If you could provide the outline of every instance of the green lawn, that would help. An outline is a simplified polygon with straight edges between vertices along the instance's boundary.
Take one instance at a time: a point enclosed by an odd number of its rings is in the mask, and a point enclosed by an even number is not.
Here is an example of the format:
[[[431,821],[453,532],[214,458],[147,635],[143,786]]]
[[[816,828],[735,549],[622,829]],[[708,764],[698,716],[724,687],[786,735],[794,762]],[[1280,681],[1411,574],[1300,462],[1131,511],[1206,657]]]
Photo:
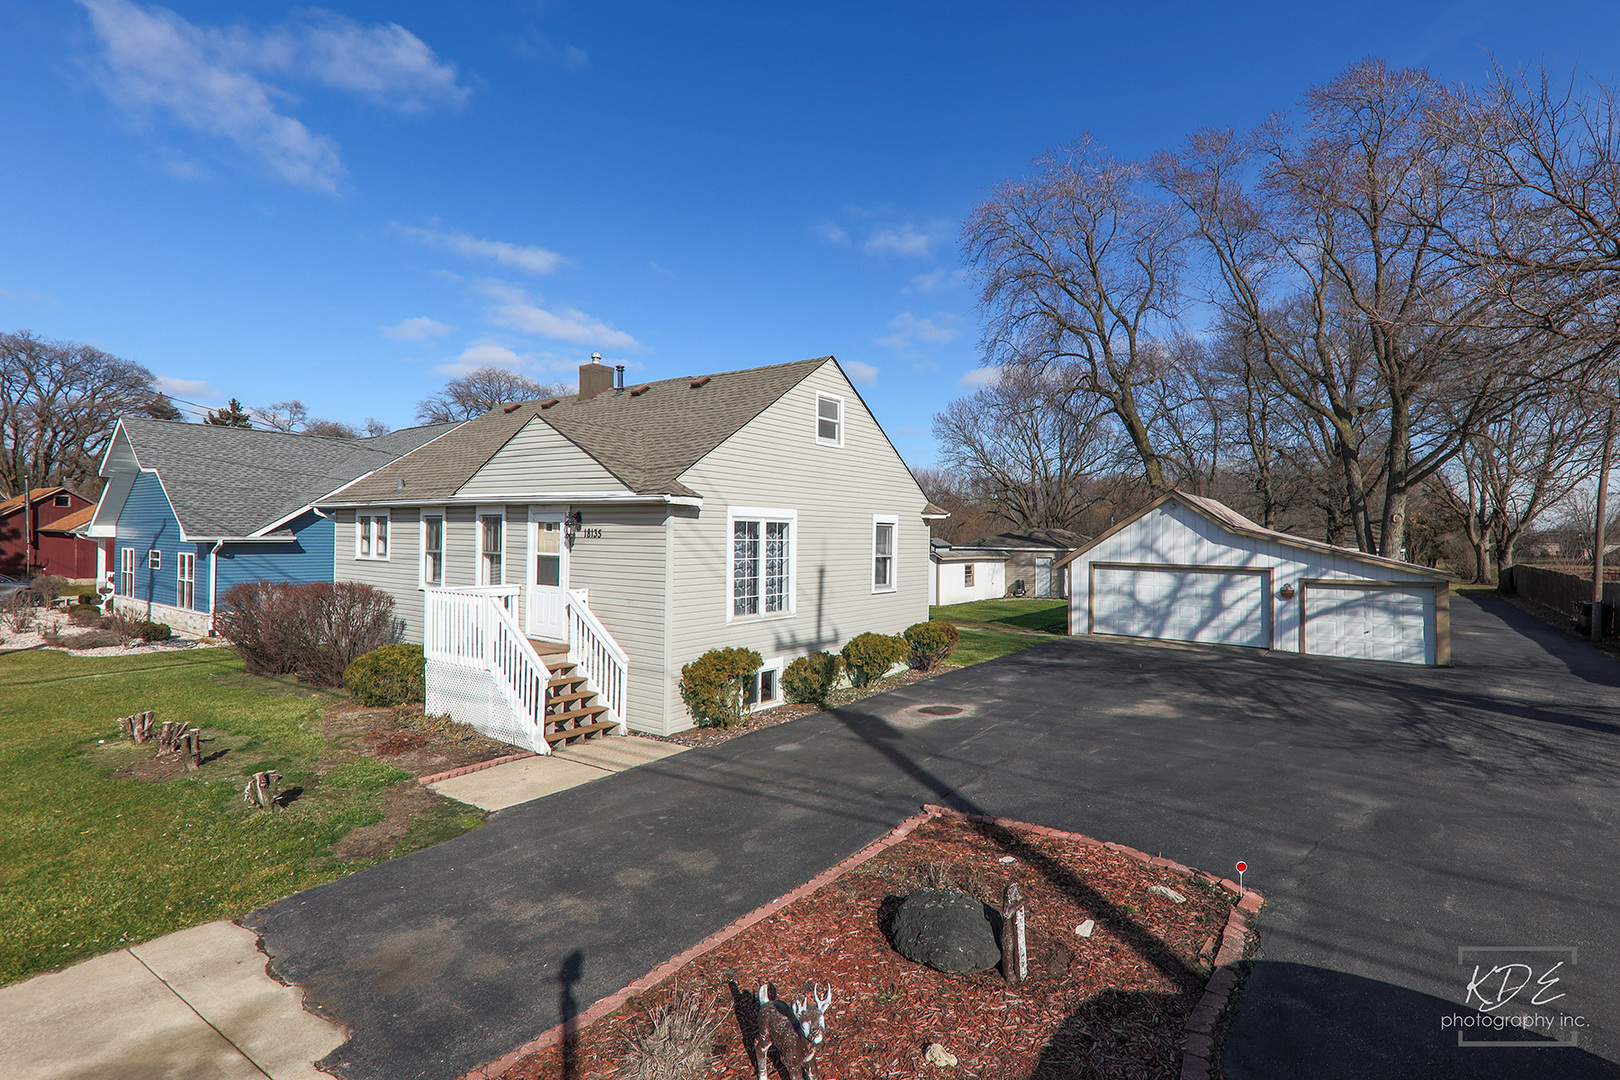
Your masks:
[[[1067,601],[1060,599],[1023,599],[1003,598],[945,606],[937,606],[930,609],[930,619],[954,622],[959,628],[972,627],[993,630],[1020,630],[1058,634],[1067,633]]]
[[[371,862],[339,862],[329,847],[352,829],[382,820],[382,790],[410,778],[409,773],[322,742],[319,719],[335,697],[294,683],[248,676],[232,650],[213,648],[115,658],[84,658],[43,650],[0,655],[0,909],[0,984],[176,930],[220,918],[235,918],[265,903],[345,875]],[[186,721],[205,730],[204,754],[226,752],[197,772],[155,783],[112,774],[117,768],[155,755],[153,744],[135,747],[118,736],[117,716],[153,708],[159,720]],[[475,827],[482,816],[449,802],[413,822],[396,855]],[[284,775],[283,789],[303,788],[285,812],[251,812],[240,795],[248,775],[272,767]]]
[[[930,619],[953,622],[959,628],[960,640],[950,659],[953,664],[969,665],[985,661],[1041,643],[1045,634],[1062,634],[1066,632],[1067,601],[1047,599],[1015,599],[1005,598],[930,608]]]

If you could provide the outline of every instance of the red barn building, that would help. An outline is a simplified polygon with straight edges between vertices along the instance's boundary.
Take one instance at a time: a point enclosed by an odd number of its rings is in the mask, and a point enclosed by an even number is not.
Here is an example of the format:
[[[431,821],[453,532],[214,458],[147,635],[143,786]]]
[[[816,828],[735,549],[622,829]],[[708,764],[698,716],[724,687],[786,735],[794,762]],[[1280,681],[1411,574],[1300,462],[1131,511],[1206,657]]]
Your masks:
[[[0,573],[16,577],[32,574],[52,574],[72,579],[94,579],[97,573],[97,542],[74,534],[70,530],[87,522],[96,504],[62,487],[34,488],[27,496],[27,508],[22,494],[0,503]],[[25,538],[25,518],[29,536]]]

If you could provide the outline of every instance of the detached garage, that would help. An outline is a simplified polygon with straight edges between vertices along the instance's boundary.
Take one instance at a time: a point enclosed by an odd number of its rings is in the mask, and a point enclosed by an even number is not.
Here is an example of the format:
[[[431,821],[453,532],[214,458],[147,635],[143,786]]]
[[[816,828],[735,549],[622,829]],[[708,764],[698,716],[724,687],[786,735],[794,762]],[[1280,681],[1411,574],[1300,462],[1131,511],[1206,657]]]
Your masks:
[[[1071,572],[1070,632],[1253,647],[1313,654],[1420,664],[1449,664],[1449,577],[1434,569],[1371,555],[1267,529],[1214,500],[1173,491],[1063,560]]]

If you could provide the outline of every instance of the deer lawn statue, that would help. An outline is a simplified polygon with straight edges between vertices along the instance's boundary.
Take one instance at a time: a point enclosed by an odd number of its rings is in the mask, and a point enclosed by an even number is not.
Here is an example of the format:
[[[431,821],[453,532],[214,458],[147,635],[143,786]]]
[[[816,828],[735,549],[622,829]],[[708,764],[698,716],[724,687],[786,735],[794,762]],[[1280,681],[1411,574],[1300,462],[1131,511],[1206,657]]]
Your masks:
[[[775,997],[770,984],[763,984],[758,991],[759,1012],[756,1033],[753,1043],[758,1080],[767,1080],[769,1051],[774,1047],[786,1073],[801,1080],[818,1080],[815,1058],[825,1034],[825,1020],[832,998],[830,985],[822,994],[821,988],[813,986],[813,1001],[808,1006],[802,998],[789,1004]]]

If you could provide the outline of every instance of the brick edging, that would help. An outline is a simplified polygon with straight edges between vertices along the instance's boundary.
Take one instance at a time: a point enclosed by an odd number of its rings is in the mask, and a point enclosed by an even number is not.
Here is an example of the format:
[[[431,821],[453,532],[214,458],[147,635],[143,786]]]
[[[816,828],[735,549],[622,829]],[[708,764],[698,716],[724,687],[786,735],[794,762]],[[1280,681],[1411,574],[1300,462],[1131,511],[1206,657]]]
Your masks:
[[[418,784],[425,786],[448,779],[480,771],[525,758],[538,756],[533,750],[498,757],[482,762],[416,778]]]
[[[1226,976],[1215,1011],[1201,1036],[1207,1042],[1235,981],[1235,971],[1222,966],[1242,957],[1248,916],[1258,911],[1264,900],[1250,889],[1246,894],[1235,883],[1166,859],[1150,856],[1136,849],[1076,833],[983,814],[970,814],[933,804],[924,804],[920,813],[906,819],[887,834],[780,897],[765,904],[661,964],[617,992],[594,1003],[569,1024],[559,1024],[512,1051],[463,1075],[459,1080],[501,1080],[523,1058],[558,1044],[569,1026],[577,1033],[623,1006],[629,999],[655,986],[681,968],[788,905],[812,893],[903,840],[920,826],[939,817],[987,823],[1113,851],[1150,865],[1215,884],[1240,897],[1221,936],[1216,968],[1201,1003],[1188,1018],[1189,1043],[1195,1036],[1194,1019],[1211,1003],[1217,981]],[[1182,1080],[1204,1080],[1208,1075],[1208,1048],[1196,1056],[1190,1044],[1183,1058]],[[1189,1073],[1192,1061],[1198,1062],[1203,1071]],[[1214,949],[1214,938],[1204,949]]]

